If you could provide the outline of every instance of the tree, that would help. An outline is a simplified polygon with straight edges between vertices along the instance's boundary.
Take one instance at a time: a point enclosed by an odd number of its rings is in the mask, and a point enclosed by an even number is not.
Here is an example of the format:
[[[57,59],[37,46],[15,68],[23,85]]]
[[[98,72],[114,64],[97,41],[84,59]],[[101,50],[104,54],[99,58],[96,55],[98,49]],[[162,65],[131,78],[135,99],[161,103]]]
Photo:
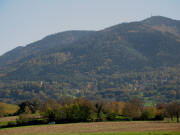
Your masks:
[[[144,120],[151,120],[155,118],[156,116],[156,112],[157,112],[156,108],[152,106],[153,107],[145,107],[143,110],[141,118]]]
[[[4,113],[4,108],[3,104],[0,103],[0,117],[3,117]]]
[[[174,114],[176,117],[177,122],[179,122],[180,110],[180,102],[174,102]]]
[[[75,100],[71,97],[66,96],[62,96],[61,98],[60,96],[60,101],[59,102],[62,106],[67,105],[69,105],[73,103],[74,101]]]
[[[174,114],[173,108],[174,109],[173,103],[168,103],[170,104],[166,104],[165,108],[165,112],[167,116],[171,118],[171,120],[173,120]]]
[[[176,117],[176,121],[179,122],[180,110],[180,102],[173,102],[171,103],[170,103],[166,105],[166,109],[165,110],[167,115],[171,117],[171,121],[173,118],[174,117]]]
[[[131,100],[124,105],[123,111],[123,115],[124,115],[132,119],[139,119],[142,113],[143,108],[143,104],[141,100],[142,99],[136,98],[132,98]]]
[[[47,100],[46,102],[41,104],[40,106],[40,110],[45,118],[47,117],[49,120],[50,121],[55,121],[56,117],[57,119],[61,119],[59,117],[59,113],[61,110],[61,105],[56,102],[55,100],[51,99]]]
[[[19,109],[17,113],[17,114],[26,113],[35,113],[38,109],[38,105],[35,101],[33,102],[29,101],[25,101],[19,104]]]
[[[94,114],[96,110],[96,109],[94,105],[91,101],[86,100],[88,99],[81,98],[79,98],[75,100],[75,104],[76,103],[79,105],[80,113],[79,112],[80,116],[80,121],[93,121],[94,119],[93,113]]]
[[[96,105],[97,117],[97,121],[104,121],[105,120],[104,111],[103,113],[104,108],[104,104],[102,100],[101,102],[96,103],[95,107]]]

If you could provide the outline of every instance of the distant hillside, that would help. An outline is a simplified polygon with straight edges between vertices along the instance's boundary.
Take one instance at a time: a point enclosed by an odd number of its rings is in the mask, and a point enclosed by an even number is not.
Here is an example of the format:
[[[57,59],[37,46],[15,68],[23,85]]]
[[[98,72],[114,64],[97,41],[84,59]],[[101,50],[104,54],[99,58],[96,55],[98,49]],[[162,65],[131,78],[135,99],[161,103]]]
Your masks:
[[[155,16],[138,22],[124,23],[98,31],[71,31],[59,33],[46,37],[39,41],[30,44],[24,47],[19,47],[7,53],[0,57],[0,75],[3,86],[0,91],[6,93],[4,90],[8,88],[7,83],[14,81],[16,86],[10,86],[10,94],[14,87],[19,96],[19,90],[30,92],[34,91],[35,94],[28,97],[30,99],[34,96],[43,95],[46,99],[50,94],[53,97],[58,95],[87,96],[90,98],[94,98],[94,96],[111,99],[115,98],[117,100],[125,100],[130,96],[135,95],[145,97],[144,94],[148,91],[155,91],[153,95],[147,94],[147,98],[150,98],[158,93],[158,92],[162,94],[157,87],[160,87],[159,81],[169,78],[172,80],[174,72],[177,76],[179,73],[178,67],[180,63],[180,21],[160,16]],[[163,100],[172,100],[179,99],[179,85],[176,79],[176,88],[172,88],[167,79],[170,90],[175,90],[175,95],[171,97],[167,97],[168,92],[166,91],[163,95]],[[13,100],[21,100],[27,98],[23,92],[19,97]],[[148,90],[146,84],[149,83],[152,85]],[[159,80],[157,75],[161,73],[162,70],[161,78]],[[108,92],[112,96],[105,96]],[[125,97],[122,95],[125,93],[129,95]],[[50,93],[50,87],[54,94]],[[0,99],[5,100],[2,95]],[[157,80],[154,83],[152,79]],[[153,85],[159,85],[156,87]],[[35,86],[31,84],[36,84]]]
[[[88,31],[67,31],[69,32],[64,32],[51,35],[44,38],[43,39],[30,44],[24,47],[21,46],[16,48],[11,51],[7,52],[7,53],[0,57],[0,66],[2,66],[18,62],[23,59],[29,57],[38,56],[36,55],[51,53],[55,51],[59,48],[62,48],[68,44],[72,43],[73,42],[86,35],[93,33],[94,32]]]

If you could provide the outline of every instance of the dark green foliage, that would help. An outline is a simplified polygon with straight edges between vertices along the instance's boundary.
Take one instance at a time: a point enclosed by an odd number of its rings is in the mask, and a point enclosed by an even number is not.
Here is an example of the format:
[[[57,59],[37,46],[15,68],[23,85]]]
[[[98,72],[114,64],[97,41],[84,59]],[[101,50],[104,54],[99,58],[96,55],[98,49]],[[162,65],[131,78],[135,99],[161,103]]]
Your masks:
[[[18,126],[35,125],[46,124],[48,123],[48,119],[44,118],[40,118],[32,117],[31,115],[25,114],[21,114],[19,117],[19,118],[16,123],[17,123]]]
[[[18,124],[17,123],[16,121],[12,121],[8,122],[7,126],[10,127],[14,127]]]
[[[164,118],[164,114],[158,114],[158,116],[157,114],[153,120],[164,120],[165,116]]]
[[[28,113],[32,113],[33,114],[34,112],[35,114],[38,108],[38,104],[36,102],[24,101],[26,102],[21,102],[23,103],[19,104],[19,111],[18,109],[17,114]]]

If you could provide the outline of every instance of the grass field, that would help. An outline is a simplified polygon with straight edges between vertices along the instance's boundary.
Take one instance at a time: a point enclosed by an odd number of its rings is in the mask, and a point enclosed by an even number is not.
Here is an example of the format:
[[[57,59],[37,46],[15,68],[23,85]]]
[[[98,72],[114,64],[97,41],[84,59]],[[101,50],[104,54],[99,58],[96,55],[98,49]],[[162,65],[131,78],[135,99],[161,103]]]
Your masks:
[[[3,108],[3,113],[4,115],[8,114],[12,114],[16,112],[18,110],[18,106],[16,105],[8,104],[0,102],[0,106],[4,107]],[[0,117],[0,126],[6,125],[9,123],[7,122],[13,121],[17,121],[15,120],[19,117],[17,116],[11,116],[9,117]]]
[[[0,129],[0,135],[85,135],[135,135],[180,135],[180,124],[176,123],[155,122],[137,122],[133,121],[131,122],[106,122],[86,123],[65,124],[50,125],[32,126],[14,128],[2,129]]]
[[[16,105],[8,104],[0,102],[0,105],[4,107],[4,113],[7,114],[11,114],[15,113],[18,109],[18,106]]]
[[[10,122],[15,122],[16,120],[17,118],[18,120],[18,116],[12,116],[10,117],[4,117],[0,118],[0,127],[3,126],[7,125],[9,121]]]

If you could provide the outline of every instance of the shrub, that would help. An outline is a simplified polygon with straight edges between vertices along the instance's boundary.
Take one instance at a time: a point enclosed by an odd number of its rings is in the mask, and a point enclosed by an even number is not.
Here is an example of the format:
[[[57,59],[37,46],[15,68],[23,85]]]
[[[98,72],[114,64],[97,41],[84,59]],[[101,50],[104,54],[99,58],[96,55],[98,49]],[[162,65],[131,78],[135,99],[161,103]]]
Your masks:
[[[153,120],[164,120],[164,114],[160,113],[162,114],[157,114]]]
[[[107,118],[106,116],[107,120],[111,121],[115,121],[116,120],[116,116],[118,116],[114,113],[109,113],[108,115],[107,113]]]
[[[15,121],[12,121],[8,122],[7,126],[11,127],[15,127],[17,124],[17,122]]]
[[[102,111],[98,113],[97,116],[97,120],[96,121],[100,122],[101,121],[105,121],[106,120],[106,116]]]
[[[44,118],[38,118],[29,114],[21,114],[19,117],[18,121],[17,119],[17,125],[19,126],[32,125],[47,124],[48,123],[48,119]]]
[[[142,113],[141,118],[143,120],[153,120],[155,118],[157,110],[156,112],[156,108],[152,107],[147,107],[145,108],[144,109]]]

